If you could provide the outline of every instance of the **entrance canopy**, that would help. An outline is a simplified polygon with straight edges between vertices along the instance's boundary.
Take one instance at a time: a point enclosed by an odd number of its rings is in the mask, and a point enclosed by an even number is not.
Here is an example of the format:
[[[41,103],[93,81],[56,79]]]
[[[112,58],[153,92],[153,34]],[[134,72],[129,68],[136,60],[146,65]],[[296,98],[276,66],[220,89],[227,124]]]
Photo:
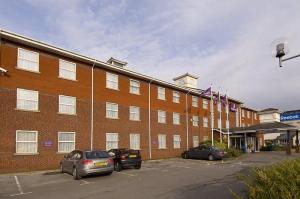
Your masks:
[[[280,132],[284,131],[285,132],[289,130],[290,131],[299,129],[300,128],[291,125],[280,122],[272,122],[268,123],[263,123],[246,127],[239,127],[230,129],[230,132],[234,134],[235,133],[254,133],[258,132],[269,133]]]

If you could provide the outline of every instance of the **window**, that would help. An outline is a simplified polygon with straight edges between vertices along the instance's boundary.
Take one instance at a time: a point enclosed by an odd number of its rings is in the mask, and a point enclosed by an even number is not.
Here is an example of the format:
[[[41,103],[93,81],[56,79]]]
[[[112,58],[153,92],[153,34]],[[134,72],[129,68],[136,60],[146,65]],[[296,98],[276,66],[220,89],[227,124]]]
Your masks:
[[[239,127],[239,111],[237,109],[236,114],[236,127]]]
[[[59,77],[62,78],[73,80],[76,80],[76,64],[71,62],[66,61],[61,59],[59,59]]]
[[[118,143],[119,139],[118,137],[118,133],[106,133],[106,150],[115,149],[119,148],[118,147]]]
[[[19,48],[18,51],[18,59],[17,68],[23,69],[26,70],[35,72],[39,72],[39,55],[38,53],[23,49]]]
[[[247,118],[250,118],[250,111],[247,111]]]
[[[158,123],[166,123],[166,112],[164,111],[158,110]]]
[[[221,121],[222,120],[218,119],[218,128],[222,128],[221,125]]]
[[[208,136],[203,136],[203,141],[207,141],[209,139]]]
[[[119,86],[118,88],[118,75],[117,75],[110,73],[106,73],[106,88],[115,89],[113,90],[118,90]]]
[[[180,123],[180,114],[178,113],[173,113],[173,124],[179,125]]]
[[[230,128],[229,127],[229,120],[226,120],[226,129]]]
[[[199,145],[199,140],[198,136],[193,136],[193,147],[198,147]]]
[[[218,112],[222,112],[222,111],[221,108],[222,110],[221,106],[221,102],[218,102],[217,108],[218,110]]]
[[[245,110],[242,110],[242,117],[245,117]]]
[[[181,140],[180,135],[173,135],[173,143],[174,149],[179,148],[180,148],[180,144]]]
[[[192,106],[194,107],[198,107],[198,97],[196,96],[192,96]]]
[[[65,96],[63,95],[59,95],[59,113],[70,114],[76,114],[76,97]]]
[[[107,102],[106,105],[106,117],[109,118],[114,119],[118,119],[118,104],[112,103]]]
[[[130,148],[132,149],[139,150],[140,148],[140,134],[130,134]]]
[[[256,121],[257,117],[257,113],[254,113],[254,118]]]
[[[37,131],[33,131],[17,130],[16,133],[16,153],[22,154],[26,154],[37,153]]]
[[[71,151],[75,150],[75,132],[58,132],[58,152],[65,153],[71,152]]]
[[[27,110],[38,111],[39,105],[39,95],[38,91],[29,90],[17,88],[17,109]]]
[[[208,109],[208,100],[207,99],[203,99],[203,109]]]
[[[173,91],[173,102],[175,103],[179,103],[180,101],[180,93],[177,91]]]
[[[229,113],[229,108],[228,104],[226,104],[225,109],[226,114]]]
[[[192,118],[192,122],[193,126],[198,126],[199,124],[199,117],[197,116],[193,116]]]
[[[208,127],[208,118],[207,117],[203,117],[203,127]]]
[[[159,144],[158,148],[161,149],[166,149],[166,135],[164,134],[159,134],[158,137],[158,144]]]
[[[131,106],[130,105],[129,113],[130,111],[129,115],[130,113],[130,120],[137,121],[141,120],[140,119],[140,109],[139,107]]]
[[[139,95],[140,93],[140,82],[135,80],[130,80],[130,93]]]
[[[161,87],[158,87],[158,91],[157,89],[158,93],[158,99],[163,100],[165,100],[165,88]]]

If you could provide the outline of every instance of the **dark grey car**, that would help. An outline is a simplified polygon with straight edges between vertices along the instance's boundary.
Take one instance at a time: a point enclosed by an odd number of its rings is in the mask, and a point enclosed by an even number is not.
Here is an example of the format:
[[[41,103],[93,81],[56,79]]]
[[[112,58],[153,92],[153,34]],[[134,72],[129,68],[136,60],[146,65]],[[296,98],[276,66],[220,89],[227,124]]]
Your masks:
[[[202,159],[215,160],[219,160],[223,158],[224,156],[224,151],[212,146],[200,145],[200,146],[192,148],[191,148],[188,150],[183,152],[182,154],[182,158],[187,159]]]
[[[106,151],[87,151],[75,150],[64,156],[66,157],[60,162],[60,169],[62,173],[65,172],[72,174],[74,179],[80,179],[80,178],[88,175],[97,174],[103,173],[110,174],[113,172],[114,168],[114,164],[113,160]]]

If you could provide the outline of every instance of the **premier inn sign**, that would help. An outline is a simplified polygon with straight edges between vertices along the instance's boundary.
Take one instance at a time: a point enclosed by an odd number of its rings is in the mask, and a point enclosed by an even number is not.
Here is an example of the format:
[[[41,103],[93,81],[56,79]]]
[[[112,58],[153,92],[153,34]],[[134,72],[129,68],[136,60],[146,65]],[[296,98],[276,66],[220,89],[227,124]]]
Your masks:
[[[298,113],[287,114],[283,114],[280,116],[280,120],[283,121],[287,121],[300,120],[300,112],[296,112]]]

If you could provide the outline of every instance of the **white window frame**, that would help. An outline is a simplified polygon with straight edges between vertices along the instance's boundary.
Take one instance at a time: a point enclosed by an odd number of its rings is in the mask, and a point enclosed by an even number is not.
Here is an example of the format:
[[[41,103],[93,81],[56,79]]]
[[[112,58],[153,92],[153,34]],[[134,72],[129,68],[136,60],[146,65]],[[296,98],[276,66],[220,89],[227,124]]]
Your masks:
[[[166,111],[158,110],[158,123],[166,123]]]
[[[38,131],[22,130],[16,130],[16,150],[15,148],[16,154],[37,154],[38,152]],[[35,151],[31,152],[19,152],[18,149],[18,143],[35,143],[36,145]],[[18,141],[18,133],[20,132],[24,132],[22,133],[27,132],[34,133],[36,134],[35,139],[36,137],[35,141]]]
[[[198,97],[196,96],[192,96],[192,106],[194,107],[198,107]]]
[[[134,121],[140,121],[140,107],[132,106],[130,106],[129,109],[129,120]],[[133,113],[134,115],[136,116],[132,117]]]
[[[204,128],[208,128],[209,124],[208,117],[203,117],[203,126]]]
[[[17,88],[16,101],[16,108],[20,110],[37,111],[39,111],[39,91],[31,90],[27,89]],[[25,99],[24,97],[24,99],[20,98],[20,92],[23,92],[21,91],[28,92],[34,95],[33,98],[35,99],[28,99],[30,98]],[[20,102],[22,101],[28,102],[32,102],[36,103],[34,108],[30,109],[31,108],[26,108],[25,106],[21,106]]]
[[[39,53],[25,49],[21,48],[18,48],[17,66],[17,68],[23,70],[31,72],[39,73]],[[20,51],[23,51],[27,53],[31,53],[35,55],[36,57],[37,55],[37,59],[36,60],[32,60],[24,58],[21,58],[20,55]],[[21,66],[20,61],[22,61],[22,60],[37,64],[37,69],[35,70],[29,69],[28,65],[27,67],[25,66]]]
[[[59,95],[59,113],[61,114],[76,115],[77,100],[76,97],[63,95]],[[61,107],[63,106],[71,106],[73,107],[74,105],[74,112],[70,113],[72,112],[63,112]],[[62,98],[69,98],[74,100],[74,104],[65,104],[61,102],[62,100]]]
[[[173,145],[174,149],[180,149],[181,147],[181,139],[180,135],[173,135]]]
[[[58,139],[57,137],[58,141],[58,145],[57,147],[58,149],[58,153],[68,153],[74,150],[75,150],[76,146],[76,133],[74,132],[60,132],[62,131],[58,132]],[[60,149],[60,143],[74,143],[74,148],[69,151],[64,151]],[[60,134],[73,134],[74,136],[74,141],[60,141]]]
[[[192,125],[196,127],[200,126],[199,125],[199,116],[194,116],[196,115],[192,116]]]
[[[106,72],[106,88],[114,90],[119,90],[119,86],[118,75],[112,73]],[[115,85],[117,86],[112,86]]]
[[[193,136],[193,147],[198,147],[199,145],[199,136]]]
[[[165,88],[163,87],[157,87],[157,99],[162,100],[166,100],[165,92]]]
[[[131,133],[133,134],[130,134],[130,149],[139,150],[140,150],[140,134],[135,133]]]
[[[176,103],[180,103],[180,92],[176,91],[173,91],[173,102]]]
[[[176,125],[180,125],[180,113],[173,112],[173,124]]]
[[[130,91],[128,91],[132,94],[140,95],[140,81],[136,80],[130,79]],[[136,85],[133,85],[133,83],[137,83],[137,87]],[[136,88],[137,91],[135,91]]]
[[[117,133],[106,133],[106,150],[109,150],[114,148],[118,148],[119,142],[119,134]],[[108,140],[108,138],[111,134],[111,136],[116,136],[117,138],[117,140]],[[108,147],[108,142],[112,142],[110,143],[114,142],[115,146],[111,148]],[[111,145],[113,145],[112,143]]]
[[[119,119],[118,112],[119,108],[118,110],[118,104],[116,103],[106,102],[106,118],[113,119]],[[109,111],[112,112],[116,113],[116,117],[111,117],[108,113]],[[109,109],[108,107],[109,103],[111,105],[116,105],[116,109]]]
[[[203,99],[203,109],[208,109],[208,104],[209,104],[207,99]]]
[[[158,149],[167,149],[167,139],[166,136],[167,138],[166,134],[158,134]],[[165,139],[162,139],[163,138]]]
[[[59,59],[59,78],[67,79],[68,80],[72,80],[76,81],[77,79],[77,68],[76,63],[67,61],[62,59]],[[74,78],[72,78],[64,76],[62,72],[63,70],[74,74]],[[70,68],[73,67],[74,69],[74,70]],[[64,65],[64,63],[66,64],[68,65]]]

